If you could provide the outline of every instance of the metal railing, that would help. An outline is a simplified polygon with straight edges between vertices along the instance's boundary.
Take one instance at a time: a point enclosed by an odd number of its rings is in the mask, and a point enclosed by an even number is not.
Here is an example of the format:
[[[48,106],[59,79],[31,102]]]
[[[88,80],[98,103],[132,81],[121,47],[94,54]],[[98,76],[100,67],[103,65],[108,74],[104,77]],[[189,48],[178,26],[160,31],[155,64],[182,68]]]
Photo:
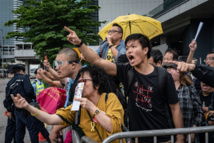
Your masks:
[[[157,136],[161,136],[170,135],[171,137],[171,142],[174,143],[174,135],[179,134],[188,134],[188,143],[191,143],[191,133],[205,133],[205,143],[208,143],[208,132],[210,132],[214,131],[214,126],[205,126],[201,127],[197,127],[183,128],[171,129],[155,130],[137,131],[124,132],[116,133],[106,138],[103,142],[104,143],[109,143],[117,139],[120,139],[120,142],[122,143],[122,139],[125,138],[135,138],[135,143],[137,143],[139,137],[152,137],[153,135],[153,142],[156,143],[157,143]]]
[[[81,143],[99,143],[95,141],[94,140],[87,136],[83,136],[81,139]]]

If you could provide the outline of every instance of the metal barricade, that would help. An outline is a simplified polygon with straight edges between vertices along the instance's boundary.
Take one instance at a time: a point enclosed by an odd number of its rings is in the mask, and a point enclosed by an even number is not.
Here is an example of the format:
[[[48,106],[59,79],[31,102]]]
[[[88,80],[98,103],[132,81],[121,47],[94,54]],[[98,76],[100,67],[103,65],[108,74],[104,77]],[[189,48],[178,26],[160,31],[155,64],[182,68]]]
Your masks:
[[[87,136],[83,136],[81,139],[81,143],[99,143],[95,141],[94,140]]]
[[[118,139],[120,139],[120,143],[122,143],[122,139],[125,138],[135,138],[135,143],[138,143],[138,137],[149,137],[153,136],[153,142],[156,143],[157,143],[157,136],[161,136],[170,135],[171,137],[171,142],[174,143],[174,135],[179,134],[188,134],[188,143],[191,143],[191,133],[205,133],[205,143],[208,143],[208,132],[210,132],[214,131],[214,126],[205,126],[201,127],[197,127],[183,128],[170,129],[154,130],[138,131],[134,131],[124,132],[116,133],[106,138],[103,142],[104,143],[110,143],[115,140]]]

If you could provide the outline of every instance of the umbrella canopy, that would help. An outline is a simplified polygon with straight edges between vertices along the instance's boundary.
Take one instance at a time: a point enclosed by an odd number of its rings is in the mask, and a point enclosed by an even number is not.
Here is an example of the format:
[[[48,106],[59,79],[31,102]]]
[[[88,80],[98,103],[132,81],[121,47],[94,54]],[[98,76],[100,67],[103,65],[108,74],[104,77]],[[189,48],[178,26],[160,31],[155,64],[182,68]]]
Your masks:
[[[103,41],[108,34],[108,32],[111,28],[114,22],[120,25],[123,29],[123,38],[121,39],[125,40],[127,36],[131,35],[129,34],[139,33],[143,34],[149,38],[150,39],[151,39],[163,33],[162,27],[160,22],[152,18],[145,16],[143,16],[135,14],[131,14],[131,15],[120,16],[118,17],[113,21],[109,23],[98,33],[101,37],[102,37]]]

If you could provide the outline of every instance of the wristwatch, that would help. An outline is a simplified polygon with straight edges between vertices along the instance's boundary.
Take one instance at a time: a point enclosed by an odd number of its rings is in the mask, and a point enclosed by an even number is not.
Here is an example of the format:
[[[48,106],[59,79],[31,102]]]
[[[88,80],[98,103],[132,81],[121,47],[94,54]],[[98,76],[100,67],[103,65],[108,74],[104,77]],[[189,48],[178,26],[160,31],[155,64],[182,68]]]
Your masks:
[[[114,46],[114,45],[113,44],[108,47],[110,48]]]
[[[95,117],[96,115],[100,113],[100,110],[98,109],[96,109],[93,116]]]
[[[82,39],[79,45],[74,45],[77,47],[81,47],[83,43]]]

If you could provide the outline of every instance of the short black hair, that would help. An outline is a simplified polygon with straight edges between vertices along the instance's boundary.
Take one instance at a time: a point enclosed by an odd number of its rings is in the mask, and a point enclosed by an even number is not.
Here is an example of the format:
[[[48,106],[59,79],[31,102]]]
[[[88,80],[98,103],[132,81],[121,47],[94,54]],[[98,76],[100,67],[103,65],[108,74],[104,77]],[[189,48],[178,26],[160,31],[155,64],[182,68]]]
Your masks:
[[[19,65],[14,65],[12,68],[12,73],[14,73],[14,74],[18,73],[22,70],[24,72],[25,72],[25,68],[23,66]]]
[[[164,55],[169,52],[170,54],[171,52],[173,56],[173,60],[178,60],[178,54],[177,50],[173,49],[167,49]]]
[[[151,52],[151,57],[153,57],[154,64],[155,62],[157,64],[160,59],[161,63],[163,60],[163,55],[160,50],[156,49],[153,49]]]
[[[90,77],[91,76],[93,82],[93,86],[95,90],[97,86],[99,86],[98,91],[99,94],[101,94],[105,92],[107,93],[112,92],[113,92],[117,89],[114,88],[116,87],[114,82],[110,79],[113,79],[108,75],[107,74],[104,69],[101,68],[97,66],[93,65],[88,65],[88,66],[81,69],[78,74],[76,78],[77,80],[85,73],[89,73]]]
[[[210,54],[214,54],[214,50],[211,50],[211,51],[207,53],[207,55]]]
[[[115,26],[117,26],[119,28],[119,32],[123,34],[123,29],[122,28],[119,24],[115,23],[113,23],[112,27]]]
[[[132,34],[127,37],[125,41],[125,45],[127,45],[128,41],[133,40],[139,40],[139,42],[144,50],[145,47],[149,47],[148,48],[147,58],[150,58],[150,54],[152,46],[151,45],[150,41],[147,36],[144,35],[139,33],[140,34]]]
[[[37,74],[37,72],[39,68],[37,68],[34,72],[34,74]]]

